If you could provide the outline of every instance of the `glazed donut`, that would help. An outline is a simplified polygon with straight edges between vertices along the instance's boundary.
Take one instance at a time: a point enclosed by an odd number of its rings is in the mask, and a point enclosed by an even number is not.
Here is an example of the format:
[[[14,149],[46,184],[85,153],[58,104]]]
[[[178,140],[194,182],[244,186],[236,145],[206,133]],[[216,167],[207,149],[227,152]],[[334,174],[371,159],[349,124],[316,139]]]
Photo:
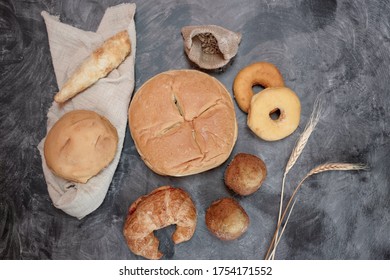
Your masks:
[[[234,96],[241,110],[247,113],[250,106],[251,100],[254,94],[253,93],[252,87],[256,85],[264,86],[264,88],[273,87],[283,87],[284,85],[283,77],[276,66],[270,63],[266,62],[258,62],[247,66],[238,72],[233,84],[233,88]]]
[[[301,107],[299,99],[295,93],[291,89],[284,87],[276,87],[274,88],[268,88],[253,96],[251,103],[247,121],[248,126],[256,135],[264,140],[270,141],[274,141],[282,139],[286,137],[295,131],[299,124]],[[271,118],[271,115],[279,110],[280,114],[276,120]]]

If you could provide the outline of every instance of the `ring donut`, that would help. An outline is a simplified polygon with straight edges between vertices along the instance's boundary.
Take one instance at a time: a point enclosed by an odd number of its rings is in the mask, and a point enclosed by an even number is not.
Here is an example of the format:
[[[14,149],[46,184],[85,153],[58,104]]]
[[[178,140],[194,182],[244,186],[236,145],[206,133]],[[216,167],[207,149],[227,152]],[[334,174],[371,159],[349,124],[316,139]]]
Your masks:
[[[235,79],[233,84],[233,88],[234,96],[241,110],[247,113],[250,106],[251,100],[254,94],[253,93],[252,87],[256,85],[264,86],[264,88],[273,87],[283,87],[284,85],[283,77],[276,66],[270,63],[266,62],[258,62],[247,66],[241,70],[240,70]]]
[[[284,87],[276,87],[274,88],[268,88],[263,90],[258,94],[254,95],[251,101],[250,109],[248,115],[247,123],[250,129],[260,138],[267,141],[274,141],[282,139],[293,133],[299,125],[301,108],[300,102],[298,97],[291,89]],[[270,115],[276,112],[280,112],[278,118],[274,120]]]

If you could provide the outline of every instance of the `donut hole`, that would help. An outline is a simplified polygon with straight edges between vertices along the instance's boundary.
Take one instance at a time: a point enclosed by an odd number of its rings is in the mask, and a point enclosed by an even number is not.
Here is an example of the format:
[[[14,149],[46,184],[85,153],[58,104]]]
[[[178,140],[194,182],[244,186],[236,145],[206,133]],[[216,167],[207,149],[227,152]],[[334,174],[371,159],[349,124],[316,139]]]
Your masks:
[[[256,84],[252,86],[252,90],[254,94],[256,94],[265,89],[266,88],[260,85],[256,85]]]
[[[276,109],[271,110],[269,114],[269,116],[272,120],[276,121],[277,120],[281,117],[281,110],[278,108],[274,108]]]

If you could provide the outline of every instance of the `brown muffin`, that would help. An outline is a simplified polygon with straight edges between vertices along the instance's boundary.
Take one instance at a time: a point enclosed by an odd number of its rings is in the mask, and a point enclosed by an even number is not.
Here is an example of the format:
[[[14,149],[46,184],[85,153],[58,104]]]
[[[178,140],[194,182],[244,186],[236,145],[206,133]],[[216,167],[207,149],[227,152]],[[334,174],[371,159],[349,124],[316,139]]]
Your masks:
[[[225,171],[225,175],[224,177],[226,186],[238,194],[245,196],[253,193],[258,190],[265,179],[267,172],[265,163],[261,159],[254,155],[243,153],[238,153],[233,159]]]
[[[213,202],[209,208],[207,209],[205,217],[206,221],[206,225],[210,231],[212,233],[222,240],[232,240],[236,239],[242,235],[248,229],[249,223],[249,218],[244,209],[240,206],[238,202],[231,198],[224,198]]]

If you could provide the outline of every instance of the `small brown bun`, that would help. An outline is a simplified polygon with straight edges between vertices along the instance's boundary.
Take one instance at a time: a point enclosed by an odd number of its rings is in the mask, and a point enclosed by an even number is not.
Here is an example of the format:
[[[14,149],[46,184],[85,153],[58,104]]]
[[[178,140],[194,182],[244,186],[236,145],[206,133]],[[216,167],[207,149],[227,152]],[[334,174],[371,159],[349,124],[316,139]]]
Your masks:
[[[244,209],[240,206],[238,202],[231,198],[223,198],[212,203],[210,207],[207,209],[205,218],[206,220],[206,225],[210,231],[212,233],[222,240],[232,240],[236,239],[242,235],[248,229],[249,223],[249,218]]]
[[[44,154],[46,161],[48,167],[58,176],[68,180],[81,183],[85,183],[92,177],[96,175],[113,160],[117,149],[118,137],[116,129],[107,119],[92,111],[82,110],[76,110],[65,114],[56,122],[47,135],[44,146]]]
[[[253,193],[259,189],[266,177],[267,173],[266,165],[261,159],[254,155],[243,153],[238,153],[233,159],[225,171],[225,175],[224,177],[226,186],[238,194],[245,196]]]

